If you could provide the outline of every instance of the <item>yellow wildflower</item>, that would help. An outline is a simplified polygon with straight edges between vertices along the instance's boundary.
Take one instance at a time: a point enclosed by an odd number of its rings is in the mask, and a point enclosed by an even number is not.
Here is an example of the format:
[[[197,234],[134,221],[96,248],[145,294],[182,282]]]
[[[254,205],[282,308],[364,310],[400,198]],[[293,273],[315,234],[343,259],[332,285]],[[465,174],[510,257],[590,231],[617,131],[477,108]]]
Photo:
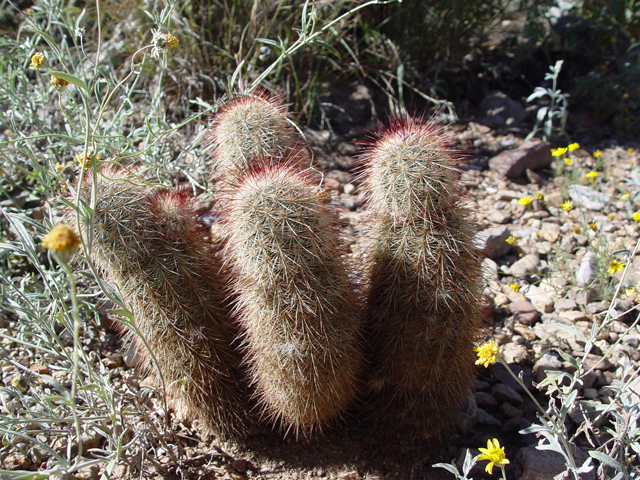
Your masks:
[[[22,393],[24,393],[28,390],[29,386],[28,382],[25,377],[24,377],[19,373],[12,376],[11,385],[17,390]]]
[[[540,239],[541,235],[539,231],[537,231],[536,234],[536,239]]]
[[[31,62],[28,66],[34,69],[37,70],[41,67],[45,60],[45,59],[44,55],[40,52],[36,52],[31,58]]]
[[[487,443],[487,448],[479,448],[479,451],[483,454],[478,457],[478,461],[485,460],[490,461],[485,470],[490,474],[492,473],[493,466],[497,464],[500,468],[504,468],[503,465],[509,464],[509,460],[506,457],[504,447],[500,447],[498,440],[494,438],[495,439],[489,439]]]
[[[630,147],[631,148],[628,148],[627,152],[628,154],[632,154],[634,151],[634,149]]]
[[[552,149],[551,152],[552,156],[557,157],[563,156],[568,150],[568,148],[564,147],[566,148],[562,148]]]
[[[565,165],[569,166],[573,164],[574,161],[573,158],[568,157],[564,159]]]
[[[638,291],[636,287],[635,286],[629,289],[626,289],[626,294],[629,295],[637,295],[638,293]]]
[[[580,145],[577,143],[573,143],[569,145],[567,147],[569,151],[574,151],[580,148]]]
[[[51,251],[63,262],[68,262],[81,242],[75,231],[63,224],[60,224],[55,227],[43,238],[42,247]]]
[[[173,48],[177,46],[179,42],[175,36],[171,34],[164,34],[157,31],[153,33],[152,41],[153,47],[151,53],[151,57],[157,59],[160,57],[160,54],[170,47]]]
[[[57,77],[53,75],[51,75],[51,77],[50,84],[56,88],[59,91],[64,87],[69,85],[69,82],[63,79]]]
[[[580,228],[578,226],[574,226],[573,229],[572,229],[575,234],[580,234],[581,232]]]
[[[64,169],[64,165],[59,163],[55,165],[55,170],[57,173],[61,173]]]
[[[539,201],[544,202],[544,196],[542,192],[537,192],[535,195],[535,199]]]
[[[597,222],[593,221],[589,224],[589,228],[595,232],[597,232],[598,228],[596,223]]]
[[[484,365],[486,369],[490,364],[494,364],[497,360],[496,357],[498,353],[498,348],[494,340],[491,340],[486,343],[474,349],[474,352],[477,352],[478,360],[474,363],[477,365]]]
[[[632,219],[637,222],[640,222],[640,212],[636,212],[632,215]]]
[[[625,265],[621,262],[617,260],[613,260],[610,265],[609,270],[608,268],[607,273],[612,274],[623,269]]]
[[[598,172],[592,171],[585,175],[587,179],[596,181],[595,180],[595,178],[599,176]]]
[[[593,157],[596,158],[596,159],[601,157],[602,155],[602,151],[598,149],[593,153]]]
[[[568,212],[570,212],[573,206],[573,202],[571,201],[565,201],[561,206],[561,208]]]
[[[630,196],[632,195],[628,192],[625,193],[619,198],[624,199],[632,197]]]
[[[514,282],[510,284],[510,288],[515,292],[519,292],[520,288],[520,285],[517,283]]]
[[[516,241],[517,241],[516,237],[512,236],[511,236],[506,239],[506,242],[511,245],[515,245]]]
[[[80,154],[76,157],[82,168],[83,165],[85,168],[89,168],[93,159],[93,155],[91,152],[87,152],[86,160],[84,154]],[[95,159],[96,161],[100,161],[100,157],[96,154]]]
[[[521,197],[518,202],[518,204],[527,207],[533,200],[533,198],[529,196],[524,196],[526,197]]]

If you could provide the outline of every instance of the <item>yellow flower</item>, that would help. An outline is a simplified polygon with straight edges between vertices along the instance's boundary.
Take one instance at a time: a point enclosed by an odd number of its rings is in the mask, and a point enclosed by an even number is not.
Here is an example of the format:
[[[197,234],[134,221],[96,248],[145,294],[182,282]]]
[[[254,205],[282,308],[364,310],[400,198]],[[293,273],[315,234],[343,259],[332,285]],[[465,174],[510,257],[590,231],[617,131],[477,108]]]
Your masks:
[[[527,206],[532,202],[533,198],[528,196],[524,196],[526,197],[521,197],[518,202],[519,205]]]
[[[520,286],[519,284],[514,282],[510,284],[510,288],[515,292],[519,292],[520,288]]]
[[[632,154],[634,151],[634,149],[630,147],[629,149],[628,147],[627,153]]]
[[[50,84],[56,88],[59,91],[64,87],[69,85],[69,82],[63,79],[57,77],[53,75],[51,75],[51,77]]]
[[[574,151],[580,148],[580,145],[577,143],[573,143],[569,145],[567,147],[569,151]]]
[[[80,154],[76,157],[82,168],[83,165],[86,168],[90,168],[93,157],[93,154],[90,152],[88,152],[86,157],[86,161],[84,154]],[[96,155],[95,158],[96,162],[100,160],[100,157]]]
[[[31,62],[28,66],[34,69],[37,70],[41,67],[45,60],[45,59],[44,55],[40,52],[36,52],[31,58]]]
[[[542,192],[537,192],[535,195],[535,199],[539,201],[544,202],[544,196]]]
[[[499,466],[509,464],[509,460],[507,459],[505,454],[504,447],[500,447],[499,443],[497,439],[489,439],[487,443],[487,449],[479,448],[479,451],[483,454],[478,457],[478,461],[484,460],[488,460],[490,463],[487,465],[485,470],[490,474],[492,474],[492,470],[494,465],[498,464]]]
[[[497,362],[496,357],[498,353],[498,348],[494,340],[491,340],[486,343],[474,349],[474,352],[477,352],[478,360],[474,363],[477,365],[484,365],[486,369],[490,364]]]
[[[552,156],[557,157],[563,156],[568,150],[568,148],[564,147],[566,148],[562,148],[552,149],[551,152]]]
[[[22,393],[24,393],[28,390],[29,386],[27,381],[25,377],[24,377],[19,373],[14,375],[11,381],[11,385],[17,390]]]
[[[572,158],[568,157],[566,159],[565,157],[564,163],[565,161],[565,165],[569,166],[572,165],[574,160]]]
[[[51,251],[61,260],[65,263],[69,261],[77,248],[81,243],[79,238],[75,231],[63,224],[60,224],[55,227],[43,238],[42,247]]]
[[[596,223],[597,222],[593,221],[589,224],[589,228],[595,232],[597,232],[598,228]]]
[[[571,201],[565,201],[561,206],[561,208],[568,212],[570,212],[573,206],[573,202]]]
[[[637,222],[640,222],[640,212],[635,212],[632,217],[633,220]]]
[[[599,175],[598,172],[592,171],[585,175],[587,179],[594,180]]]
[[[579,227],[578,226],[574,226],[573,229],[572,229],[575,234],[580,234],[581,231]]]
[[[517,241],[516,237],[512,236],[511,236],[506,239],[506,242],[511,245],[515,245],[516,241]]]
[[[59,163],[55,165],[55,170],[57,173],[61,173],[64,169],[64,165]]]
[[[610,267],[607,271],[607,273],[612,274],[623,269],[624,267],[624,263],[620,262],[617,260],[613,260],[610,265]]]
[[[602,151],[598,149],[593,153],[593,157],[596,158],[596,159],[601,157],[602,155]]]
[[[636,287],[635,286],[629,289],[626,289],[626,294],[629,295],[637,295],[638,293],[638,291]]]
[[[631,197],[631,194],[628,192],[625,193],[619,198],[624,199]]]
[[[160,54],[170,47],[175,48],[179,42],[177,38],[171,34],[164,34],[157,31],[153,33],[152,42],[153,47],[151,53],[151,57],[156,59],[160,58]]]

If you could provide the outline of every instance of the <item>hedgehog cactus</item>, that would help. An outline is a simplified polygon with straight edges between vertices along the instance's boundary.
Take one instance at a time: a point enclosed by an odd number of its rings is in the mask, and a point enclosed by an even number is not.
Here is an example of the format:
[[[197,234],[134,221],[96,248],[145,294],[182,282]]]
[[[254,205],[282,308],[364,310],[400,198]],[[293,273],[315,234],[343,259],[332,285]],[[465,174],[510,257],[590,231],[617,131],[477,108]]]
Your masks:
[[[318,186],[319,182],[305,170],[288,163],[281,163],[277,160],[257,162],[227,191],[224,219],[229,238],[223,254],[234,272],[233,289],[237,296],[237,314],[244,332],[252,379],[266,415],[287,429],[305,433],[322,426],[341,413],[353,399],[357,389],[362,353],[360,342],[360,297],[346,267],[342,249],[338,242],[337,219],[335,213],[325,205],[326,195]]]
[[[240,355],[231,346],[237,333],[222,306],[224,302],[219,262],[212,251],[206,227],[198,224],[194,201],[186,190],[154,190],[134,184],[131,177],[123,170],[110,169],[97,177],[91,256],[95,263],[119,288],[125,302],[134,315],[139,330],[157,361],[168,388],[168,396],[181,416],[201,419],[209,431],[234,436],[245,435],[248,416],[242,377],[239,372]],[[135,344],[142,368],[152,374],[154,370],[148,351],[137,336],[129,332],[129,337]],[[87,202],[92,188],[91,178],[87,175],[79,194]],[[87,227],[81,223],[79,230],[88,242]]]
[[[472,213],[461,197],[454,152],[448,148],[446,132],[432,123],[414,119],[396,120],[381,133],[364,158],[363,165],[364,190],[368,195],[369,230],[368,235],[373,250],[365,259],[364,277],[369,289],[372,372],[370,392],[387,419],[402,418],[417,426],[423,435],[436,436],[450,428],[471,387],[474,362],[473,346],[481,333],[482,317],[480,256],[472,240],[476,231]]]
[[[285,159],[300,146],[302,142],[287,113],[286,106],[279,97],[270,97],[266,94],[237,94],[224,103],[214,118],[207,139],[208,145],[212,150],[214,173],[218,178],[237,175],[247,169],[254,160],[263,157]]]

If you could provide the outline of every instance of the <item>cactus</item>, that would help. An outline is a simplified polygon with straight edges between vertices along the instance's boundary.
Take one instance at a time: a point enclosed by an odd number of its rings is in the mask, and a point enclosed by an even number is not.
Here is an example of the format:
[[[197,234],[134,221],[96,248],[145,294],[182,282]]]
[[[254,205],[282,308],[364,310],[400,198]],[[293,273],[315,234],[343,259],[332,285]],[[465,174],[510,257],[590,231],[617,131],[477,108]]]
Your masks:
[[[256,162],[228,189],[223,218],[229,239],[223,253],[233,270],[233,289],[237,297],[237,314],[245,335],[245,342],[252,379],[265,415],[288,430],[306,434],[326,424],[346,409],[357,393],[362,353],[360,334],[360,294],[347,270],[339,240],[336,214],[326,204],[326,195],[311,174],[292,163],[271,159]]]
[[[363,184],[368,198],[366,208],[369,214],[368,238],[373,250],[365,259],[363,277],[369,289],[368,298],[370,313],[372,376],[369,387],[373,402],[383,414],[377,416],[395,422],[399,419],[417,427],[416,434],[437,437],[451,427],[470,390],[474,365],[473,347],[482,331],[483,308],[481,299],[482,283],[480,255],[472,239],[477,230],[472,213],[462,198],[457,178],[456,155],[447,145],[448,139],[444,129],[418,119],[395,119],[382,132],[363,158]]]
[[[210,432],[239,437],[244,435],[248,421],[246,400],[248,396],[239,372],[240,354],[232,349],[232,343],[237,333],[224,307],[220,265],[210,246],[207,229],[198,224],[194,200],[186,190],[155,190],[135,184],[124,170],[110,168],[97,176],[95,207],[93,217],[91,257],[99,268],[118,286],[128,307],[135,317],[139,330],[157,361],[166,383],[168,396],[180,416],[200,419]],[[138,336],[128,333],[129,339],[135,344],[140,360],[140,367],[150,373],[154,371],[148,352]],[[79,195],[88,203],[92,188],[91,176],[86,176]],[[90,241],[87,227],[82,223],[78,228],[86,243]]]
[[[240,94],[233,96],[223,104],[211,123],[211,127],[207,136],[207,148],[212,148],[214,174],[218,178],[237,175],[247,169],[253,160],[263,157],[286,159],[295,151],[301,151],[298,147],[303,144],[286,111],[286,106],[279,97],[269,97],[265,92],[257,95],[247,94]]]

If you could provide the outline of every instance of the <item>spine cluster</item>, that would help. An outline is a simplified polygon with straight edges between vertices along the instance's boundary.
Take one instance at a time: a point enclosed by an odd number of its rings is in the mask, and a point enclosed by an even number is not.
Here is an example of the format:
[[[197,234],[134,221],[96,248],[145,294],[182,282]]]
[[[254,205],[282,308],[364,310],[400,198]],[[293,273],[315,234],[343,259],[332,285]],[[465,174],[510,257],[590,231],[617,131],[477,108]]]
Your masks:
[[[309,157],[281,102],[262,95],[239,95],[226,102],[212,122],[209,134],[214,176],[222,185],[217,188],[215,237],[199,222],[194,200],[186,190],[156,190],[136,182],[125,170],[110,168],[98,175],[95,186],[87,176],[79,193],[87,204],[95,191],[92,225],[77,225],[95,263],[120,290],[147,345],[129,333],[141,357],[141,367],[153,375],[151,353],[169,388],[168,394],[181,414],[202,419],[213,432],[238,437],[248,435],[254,412],[285,430],[305,434],[334,422],[360,399],[382,420],[408,420],[424,436],[446,432],[470,389],[474,360],[473,347],[482,329],[480,256],[472,240],[477,230],[458,186],[456,160],[443,129],[422,120],[395,120],[382,132],[363,158],[362,175],[368,210],[366,261],[357,268],[347,260],[348,248],[340,234],[338,218],[318,177],[309,169]]]

